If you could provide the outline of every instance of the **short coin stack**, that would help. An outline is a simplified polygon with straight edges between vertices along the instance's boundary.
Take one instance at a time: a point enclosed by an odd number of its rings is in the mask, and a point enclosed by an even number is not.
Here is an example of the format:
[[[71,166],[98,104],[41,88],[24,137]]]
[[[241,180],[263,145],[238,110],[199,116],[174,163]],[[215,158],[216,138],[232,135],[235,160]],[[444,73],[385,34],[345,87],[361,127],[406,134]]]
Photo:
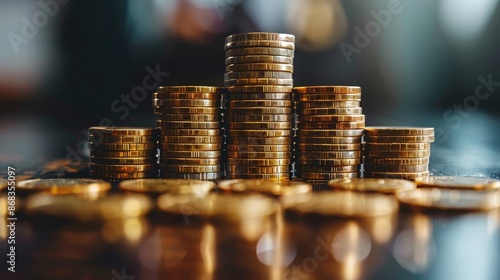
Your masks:
[[[157,126],[160,130],[160,176],[164,178],[189,179],[215,180],[222,177],[222,155],[221,106],[222,88],[206,86],[163,86],[158,88],[158,92],[153,94],[153,103],[154,111],[157,117]]]
[[[288,180],[290,176],[292,121],[292,110],[293,62],[295,37],[293,35],[273,33],[246,33],[227,36],[225,45],[226,57],[226,67],[225,82],[228,92],[228,148],[227,157],[229,178],[254,179]]]
[[[91,160],[90,167],[90,174],[92,178],[110,179],[114,180],[140,178],[153,178],[158,176],[157,155],[157,130],[153,128],[113,127],[89,127],[89,136]]]
[[[431,142],[434,142],[434,128],[406,127],[365,127],[364,160],[364,177],[389,178],[395,178],[412,180],[421,177],[429,177],[428,165],[431,152]]]
[[[359,177],[361,164],[362,152],[361,142],[365,123],[365,117],[360,106],[361,96],[361,88],[356,86],[311,86],[309,87],[297,87],[293,89],[299,96],[300,101],[298,110],[299,128],[298,132],[299,138],[297,168],[302,179],[312,184],[314,188],[324,188],[330,179],[352,178]]]

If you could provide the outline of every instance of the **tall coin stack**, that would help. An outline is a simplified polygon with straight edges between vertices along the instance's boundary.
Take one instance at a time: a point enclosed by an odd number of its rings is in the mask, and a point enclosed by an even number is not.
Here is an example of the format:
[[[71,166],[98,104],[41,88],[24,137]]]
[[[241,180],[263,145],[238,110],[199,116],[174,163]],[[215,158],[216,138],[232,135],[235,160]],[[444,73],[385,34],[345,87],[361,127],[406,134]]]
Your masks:
[[[222,142],[221,119],[221,108],[222,88],[206,86],[161,86],[153,96],[153,105],[157,126],[160,130],[160,176],[164,178],[218,180],[222,177]]]
[[[429,177],[428,165],[431,152],[431,142],[434,142],[434,128],[404,127],[365,127],[364,162],[364,177],[389,178],[396,178],[413,180],[419,177]]]
[[[112,127],[90,127],[89,131],[90,153],[91,157],[90,166],[90,174],[92,178],[110,179],[114,180],[140,178],[153,178],[158,177],[157,154],[157,130],[153,128]]]
[[[295,43],[295,37],[289,34],[267,33],[256,33],[235,34],[228,36],[225,42],[226,62],[225,85],[228,91],[228,128],[227,165],[229,178],[251,179],[288,180],[290,176],[292,128],[292,110],[293,62]]]
[[[361,88],[356,86],[310,86],[308,87],[297,87],[293,89],[299,96],[298,117],[299,121],[298,130],[299,139],[298,152],[298,171],[302,179],[312,184],[315,189],[320,189],[326,187],[329,180],[335,179],[360,177],[362,150],[361,146],[365,117],[360,106],[361,96]]]

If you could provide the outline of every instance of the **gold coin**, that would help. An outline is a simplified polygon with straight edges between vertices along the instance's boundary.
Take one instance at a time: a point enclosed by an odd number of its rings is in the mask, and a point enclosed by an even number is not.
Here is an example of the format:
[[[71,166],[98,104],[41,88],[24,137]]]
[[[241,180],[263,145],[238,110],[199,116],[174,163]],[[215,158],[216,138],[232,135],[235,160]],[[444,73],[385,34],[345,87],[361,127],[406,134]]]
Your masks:
[[[168,92],[193,93],[191,92],[212,93],[216,93],[221,91],[223,87],[203,86],[162,86],[158,87],[158,93]]]
[[[324,166],[304,165],[299,165],[298,167],[299,171],[303,172],[316,173],[330,173],[349,172],[357,172],[361,170],[360,165],[344,166]]]
[[[292,104],[292,100],[231,100],[229,103],[230,112],[231,108],[242,107],[255,107],[256,109],[259,107],[286,107],[291,108]]]
[[[241,193],[255,192],[269,195],[278,196],[292,195],[305,194],[311,192],[312,188],[310,184],[304,182],[296,181],[290,181],[282,182],[262,180],[226,180],[218,183],[219,188],[225,191]]]
[[[319,144],[303,143],[299,143],[298,147],[299,147],[300,150],[307,151],[354,151],[361,150],[361,144]]]
[[[427,135],[434,136],[434,127],[365,127],[365,133],[370,136],[420,136]]]
[[[240,129],[258,130],[261,129],[268,129],[275,130],[292,129],[292,123],[293,122],[290,121],[286,122],[244,122],[238,123],[234,122],[229,124],[230,131],[229,134],[233,134],[233,129],[237,130]]]
[[[292,94],[290,93],[232,93],[228,94],[228,99],[231,100],[291,100],[292,98]]]
[[[302,129],[315,129],[319,130],[330,129],[357,129],[364,128],[366,122],[362,121],[357,122],[353,121],[354,122],[303,122],[299,123],[299,132],[301,128]]]
[[[410,181],[401,179],[394,179],[372,178],[355,178],[351,179],[341,179],[331,180],[328,182],[328,186],[334,189],[352,191],[362,192],[379,193],[388,193],[392,194],[400,191],[404,191],[411,190],[416,188],[416,184]]]
[[[365,149],[368,150],[388,150],[397,151],[418,150],[430,150],[432,144],[428,143],[375,143],[369,142],[364,144]]]
[[[178,158],[164,157],[160,157],[160,163],[162,164],[175,165],[189,165],[193,166],[198,165],[218,165],[222,164],[222,161],[220,157],[218,158]]]
[[[294,87],[294,91],[301,94],[312,94],[317,93],[315,94],[323,93],[323,94],[327,93],[342,94],[347,93],[345,94],[354,93],[361,93],[361,88],[358,86],[305,86],[303,87]]]
[[[255,129],[232,129],[228,131],[230,137],[228,138],[230,139],[235,136],[241,136],[258,138],[271,137],[280,137],[291,136],[292,132],[291,129],[281,129],[267,130],[259,129],[261,130]]]
[[[159,146],[160,150],[163,152],[164,150],[169,151],[220,151],[222,147],[221,143],[199,144],[177,143],[160,143]]]
[[[409,136],[373,136],[365,135],[365,140],[368,144],[368,142],[383,143],[417,143],[419,142],[424,143],[432,142],[436,141],[434,135]]]
[[[360,138],[363,134],[363,129],[341,130],[334,130],[328,129],[330,130],[320,129],[301,129],[303,130],[299,130],[299,135],[302,137],[353,137]]]
[[[321,158],[315,158],[305,157],[299,156],[298,159],[299,164],[304,165],[309,165],[320,166],[324,165],[335,166],[348,166],[357,165],[361,164],[361,159],[356,158],[346,159],[347,158],[339,159],[335,159],[325,158],[319,159]]]
[[[153,98],[152,103],[154,107],[210,107],[208,106],[214,107],[218,107],[222,104],[220,100],[212,99],[161,99]]]
[[[354,144],[361,144],[361,137],[355,137],[357,136],[349,137],[335,137],[327,136],[309,137],[299,135],[301,145],[302,144]]]
[[[129,180],[120,182],[119,187],[122,191],[125,191],[141,193],[151,193],[155,194],[166,193],[206,193],[215,188],[216,184],[212,182],[199,180],[177,179],[139,179],[135,180]]]
[[[221,110],[219,107],[154,107],[154,110],[153,108],[155,114],[220,114]]]
[[[305,202],[304,200],[297,203],[289,204],[287,211],[300,215],[306,215],[310,214],[326,216],[351,217],[365,218],[392,214],[396,212],[398,208],[398,203],[394,197],[381,194],[369,194],[357,192],[338,191],[336,192],[330,192],[312,193]]]
[[[225,43],[224,48],[224,50],[227,50],[237,48],[258,47],[282,48],[287,49],[294,50],[296,45],[292,42],[283,41],[263,40],[247,40],[245,41],[235,41],[227,43]]]
[[[291,160],[290,158],[280,159],[252,159],[232,158],[230,157],[226,160],[228,160],[228,166],[280,166],[287,165],[291,164]]]
[[[361,101],[361,94],[359,93],[355,93],[347,94],[349,93],[341,94],[332,94],[325,93],[321,94],[299,94],[298,97],[300,101],[340,101],[344,100]]]
[[[362,108],[360,107],[357,107],[353,108],[305,108],[299,111],[299,115],[305,116],[308,115],[358,115],[362,114]]]
[[[244,48],[232,49],[226,50],[226,58],[233,56],[254,55],[268,55],[287,56],[293,58],[294,52],[294,50],[287,49],[281,48],[276,48],[256,47],[247,47],[249,48]]]
[[[415,165],[428,164],[429,162],[429,157],[415,158],[379,158],[365,157],[364,159],[364,163],[368,164],[383,165]]]
[[[157,140],[157,136],[111,136],[97,135],[89,134],[89,141],[95,143],[116,143],[116,144],[120,143],[124,144],[128,143],[130,144],[149,143],[155,143]]]
[[[250,114],[249,112],[245,115],[234,114],[234,111],[229,115],[227,119],[230,122],[290,122],[293,120],[293,116],[290,114]]]
[[[47,193],[53,195],[90,195],[105,192],[111,189],[111,184],[108,182],[100,180],[80,178],[65,178],[61,179],[57,178],[52,178],[50,179],[34,179],[21,181],[17,183],[16,187],[17,191],[31,193]]]
[[[128,143],[124,144],[120,143],[96,143],[90,142],[91,151],[98,150],[117,151],[144,150],[152,150],[152,149],[156,150],[157,146],[156,147],[156,143],[146,143],[132,144]]]
[[[254,152],[232,151],[228,151],[228,155],[229,157],[245,159],[284,159],[289,158],[291,157],[291,153],[287,151],[288,152]]]
[[[216,172],[211,172],[193,173],[189,173],[181,172],[183,173],[175,172],[165,172],[161,171],[160,173],[160,177],[164,178],[179,179],[187,179],[208,180],[217,180],[223,177],[222,171]]]
[[[226,65],[234,64],[253,63],[264,63],[287,64],[293,64],[293,57],[289,56],[281,56],[261,55],[247,55],[243,56],[234,56],[226,57],[225,62]]]
[[[37,194],[29,198],[26,203],[26,211],[32,215],[36,215],[65,218],[69,218],[73,223],[75,220],[87,222],[91,221],[114,220],[121,220],[143,216],[151,210],[152,204],[149,198],[138,194],[130,195],[123,195],[117,194],[109,195],[95,199],[82,199],[78,197],[70,196],[52,196],[45,194]]]
[[[263,174],[249,173],[239,173],[229,172],[229,178],[232,179],[250,179],[271,180],[289,180],[291,174],[287,173],[267,173]]]
[[[111,165],[119,164],[153,164],[157,162],[157,157],[103,157],[95,157],[95,156],[90,159],[91,163]]]
[[[176,143],[197,144],[202,144],[217,143],[221,143],[222,141],[222,136],[161,136],[160,139],[160,143]]]
[[[361,158],[361,151],[311,151],[307,150],[309,151],[300,151],[300,155],[303,159],[305,157],[317,159],[319,158],[332,159],[356,159]]]
[[[240,72],[228,72],[224,74],[224,79],[227,80],[252,79],[255,78],[262,78],[283,79],[292,79],[294,75],[290,72],[270,71],[242,71]]]
[[[221,151],[195,151],[191,150],[187,151],[171,150],[161,150],[161,157],[180,158],[219,158],[223,155]]]
[[[157,93],[153,93],[153,98],[156,99],[203,99],[220,100],[222,96],[221,92],[212,93],[196,92],[165,92],[161,93],[155,92]]]
[[[114,151],[96,150],[92,150],[91,152],[91,156],[95,158],[96,157],[121,157],[126,158],[147,157],[156,157],[157,151],[156,149],[152,150],[146,150],[124,151]]]
[[[371,172],[365,171],[364,173],[364,177],[370,178],[394,178],[398,179],[415,180],[416,178],[423,177],[428,177],[429,175],[429,171],[419,172]]]
[[[432,151],[428,150],[412,150],[400,151],[380,150],[365,150],[364,156],[368,157],[397,158],[416,158],[429,157]]]
[[[230,115],[261,115],[272,114],[270,115],[277,114],[292,114],[292,108],[290,107],[230,107],[228,111]]]
[[[164,164],[160,164],[160,168],[162,171],[169,172],[179,172],[194,173],[213,172],[217,172],[221,171],[221,166],[219,165],[206,165],[202,166],[192,165],[186,165]]]
[[[184,121],[165,121],[157,120],[156,122],[157,126],[162,130],[159,132],[163,134],[163,129],[218,129],[222,128],[220,122],[206,122]]]
[[[360,172],[322,172],[324,173],[318,172],[310,172],[303,171],[301,174],[302,178],[306,179],[306,180],[310,179],[315,180],[330,180],[335,179],[354,178],[359,178],[360,176]]]
[[[243,33],[235,34],[230,35],[225,38],[225,43],[243,41],[265,40],[280,41],[292,42],[293,44],[295,41],[295,36],[290,34],[279,33],[261,32],[251,32],[247,33]]]
[[[226,66],[226,72],[252,71],[274,71],[293,72],[293,64],[261,63],[254,63],[250,64],[231,64]],[[285,49],[267,48],[249,48],[245,49],[234,49],[226,51],[226,56],[243,55],[248,55],[261,54],[272,55],[293,56],[293,51]]]
[[[480,177],[458,176],[432,176],[427,178],[417,178],[416,182],[419,187],[434,188],[464,189],[480,190],[489,189],[500,188],[500,181],[488,178]]]
[[[228,144],[228,150],[230,151],[251,152],[287,152],[291,151],[291,145],[252,145],[232,144]]]
[[[222,134],[221,129],[165,129],[161,131],[161,133],[160,137],[165,136],[221,136]]]
[[[108,179],[117,180],[130,179],[149,178],[153,178],[158,177],[158,172],[157,170],[145,172],[108,172],[92,170],[91,168],[90,173],[91,177],[94,178]]]
[[[245,94],[250,93],[261,93],[259,94],[268,93],[287,93],[291,94],[292,92],[292,88],[291,86],[287,86],[265,85],[255,85],[253,86],[235,86],[227,87],[228,92],[230,92],[229,97],[233,96],[233,94],[238,93],[242,94],[245,93]],[[266,98],[262,98],[264,99],[268,99],[267,96]]]
[[[226,86],[230,86],[257,85],[274,85],[293,86],[293,79],[291,78],[280,79],[278,78],[249,78],[245,79],[241,78],[243,79],[230,79],[224,80],[224,85]]]
[[[291,137],[242,137],[232,136],[228,138],[228,144],[237,145],[289,145],[293,142],[292,141]]]
[[[370,172],[376,171],[377,172],[421,172],[428,171],[428,164],[414,165],[381,165],[369,164],[365,163],[364,166],[364,170]]]
[[[344,100],[342,101],[301,101],[300,103],[300,107],[303,108],[358,108],[361,106],[359,101]]]
[[[238,173],[255,173],[259,174],[276,173],[286,173],[290,172],[290,167],[289,165],[277,166],[251,166],[237,165],[239,166],[230,165],[228,168],[229,172]]]
[[[497,190],[485,190],[481,191],[473,190],[467,190],[427,188],[418,188],[412,190],[396,193],[397,198],[401,204],[407,205],[420,208],[443,210],[476,211],[487,210],[500,207],[500,192]]]
[[[158,168],[156,163],[150,164],[129,164],[125,165],[125,164],[120,165],[102,164],[91,163],[90,165],[90,169],[97,171],[112,172],[118,172],[122,173],[131,172],[143,172],[155,170]]]
[[[298,119],[302,122],[364,122],[365,120],[365,116],[363,115],[301,115]]]
[[[99,127],[89,127],[89,134],[97,136],[105,135],[110,136],[154,136],[158,131],[154,128],[150,128],[128,127],[108,127],[103,126]]]

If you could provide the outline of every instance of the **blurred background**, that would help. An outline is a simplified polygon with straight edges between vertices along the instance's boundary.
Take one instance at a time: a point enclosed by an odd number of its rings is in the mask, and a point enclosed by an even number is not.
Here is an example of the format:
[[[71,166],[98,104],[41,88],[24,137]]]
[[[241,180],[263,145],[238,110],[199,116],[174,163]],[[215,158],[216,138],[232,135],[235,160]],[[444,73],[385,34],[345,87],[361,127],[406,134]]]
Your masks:
[[[363,91],[362,103],[367,125],[400,125],[435,126],[437,138],[433,148],[431,168],[436,173],[454,173],[448,167],[469,169],[475,176],[486,168],[499,168],[500,66],[500,36],[500,8],[498,0],[378,0],[374,1],[302,0],[117,0],[101,1],[55,0],[24,1],[2,0],[0,4],[0,160],[2,164],[30,168],[55,158],[65,158],[77,164],[87,156],[85,129],[97,125],[136,126],[154,126],[154,117],[151,106],[151,96],[157,85],[222,85],[224,70],[224,39],[228,34],[255,31],[292,33],[296,36],[294,85],[360,85]]]

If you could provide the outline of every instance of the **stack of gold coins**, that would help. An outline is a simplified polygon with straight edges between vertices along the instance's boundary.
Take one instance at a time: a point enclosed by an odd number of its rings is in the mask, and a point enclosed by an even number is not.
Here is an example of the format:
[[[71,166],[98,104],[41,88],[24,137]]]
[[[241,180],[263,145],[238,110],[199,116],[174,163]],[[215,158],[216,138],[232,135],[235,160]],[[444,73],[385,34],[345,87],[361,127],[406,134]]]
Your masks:
[[[89,130],[90,155],[91,155],[90,172],[91,178],[112,179],[153,178],[158,176],[157,155],[157,130],[153,128],[113,127],[90,127]]]
[[[298,130],[299,139],[297,168],[302,179],[312,184],[314,188],[324,188],[330,179],[352,178],[359,177],[362,157],[361,141],[365,124],[365,117],[360,106],[361,96],[361,88],[356,86],[311,86],[307,87],[297,87],[293,89],[299,96],[298,117],[299,121]]]
[[[153,104],[157,126],[160,130],[160,176],[164,178],[215,180],[222,177],[222,152],[221,107],[222,88],[207,86],[163,86],[158,88],[158,92],[153,95]]]
[[[404,127],[365,127],[364,160],[364,177],[389,178],[395,178],[412,180],[421,177],[429,177],[428,165],[431,152],[431,144],[434,140],[434,128]]]
[[[227,164],[229,178],[254,179],[286,180],[290,178],[292,124],[293,120],[292,111],[293,61],[295,36],[289,34],[267,33],[246,33],[227,36],[225,45],[226,55],[226,65],[225,84],[228,90],[228,140]]]

